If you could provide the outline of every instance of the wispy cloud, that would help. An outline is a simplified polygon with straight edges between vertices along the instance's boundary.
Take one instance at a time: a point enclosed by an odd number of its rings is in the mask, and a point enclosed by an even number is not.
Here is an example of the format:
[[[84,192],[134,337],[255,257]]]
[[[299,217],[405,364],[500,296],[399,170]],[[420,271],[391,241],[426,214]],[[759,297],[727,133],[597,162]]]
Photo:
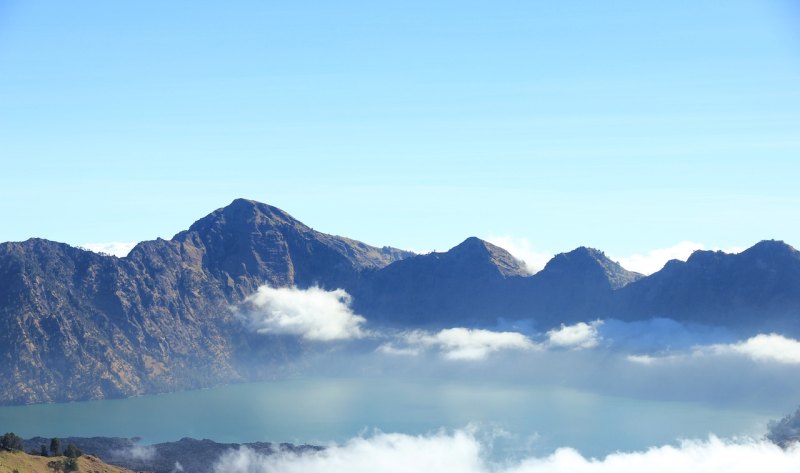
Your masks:
[[[315,287],[307,289],[289,288],[274,288],[264,285],[245,300],[242,310],[251,328],[260,333],[267,333],[297,335],[308,340],[326,341],[362,338],[365,334],[361,327],[367,320],[363,317],[356,314],[350,309],[351,297],[346,291],[340,289],[329,291]]]
[[[548,345],[552,347],[572,349],[586,349],[595,347],[599,344],[600,336],[598,329],[604,322],[598,320],[590,323],[581,322],[576,324],[567,326],[562,324],[560,328],[551,330],[546,333]]]
[[[655,473],[693,472],[712,473],[749,473],[767,468],[772,473],[793,473],[800,470],[800,449],[794,448],[784,450],[766,441],[749,440],[727,441],[712,436],[707,440],[691,440],[641,451],[613,453],[601,459],[587,458],[572,448],[560,448],[550,455],[499,464],[487,460],[490,446],[482,442],[471,432],[460,430],[451,433],[442,432],[425,436],[382,433],[367,438],[358,437],[340,445],[333,445],[323,450],[303,453],[281,452],[271,455],[263,455],[246,448],[228,452],[221,457],[214,466],[214,473],[263,473],[279,471],[285,473],[408,473],[439,473],[444,471],[454,473],[638,473],[645,471]]]
[[[78,246],[81,248],[97,253],[101,253],[113,255],[119,257],[124,257],[128,255],[132,249],[136,246],[137,242],[106,242],[104,243],[86,243]]]
[[[445,358],[452,360],[483,360],[492,353],[504,350],[529,350],[537,347],[527,336],[517,332],[498,332],[480,329],[456,328],[450,328],[434,333],[422,331],[415,331],[407,333],[401,336],[398,342],[384,344],[378,348],[379,352],[396,355],[417,355],[428,349],[433,349],[442,353]]]
[[[553,254],[536,250],[533,246],[527,239],[509,236],[489,236],[485,240],[506,250],[514,257],[524,262],[529,273],[534,274],[542,269],[553,256]]]
[[[684,261],[686,261],[694,251],[705,250],[706,246],[700,243],[689,241],[684,241],[669,247],[656,249],[640,254],[634,254],[626,256],[611,257],[626,269],[648,275],[658,271],[669,261],[674,259]],[[727,253],[737,253],[743,251],[743,248],[737,247],[721,249]]]
[[[628,361],[645,365],[667,362],[684,361],[695,358],[719,356],[742,356],[757,362],[787,364],[800,364],[800,341],[774,333],[772,334],[760,334],[743,341],[733,343],[704,345],[695,346],[691,351],[658,355],[643,354],[627,356]]]
[[[140,461],[150,461],[154,459],[156,455],[156,449],[154,446],[146,445],[140,445],[133,445],[129,448],[118,451],[112,455],[116,458]]]

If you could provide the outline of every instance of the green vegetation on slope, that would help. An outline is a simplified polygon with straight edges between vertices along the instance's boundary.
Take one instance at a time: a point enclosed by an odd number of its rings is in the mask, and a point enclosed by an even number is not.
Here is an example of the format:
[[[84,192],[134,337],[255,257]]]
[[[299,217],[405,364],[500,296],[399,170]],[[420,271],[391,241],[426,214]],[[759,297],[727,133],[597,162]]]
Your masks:
[[[72,471],[79,473],[132,473],[130,470],[115,466],[108,465],[92,455],[84,455],[76,459],[76,463],[77,469],[71,470],[66,467],[71,463],[69,457],[45,457],[32,455],[22,452],[18,452],[0,451],[0,473],[50,473]]]

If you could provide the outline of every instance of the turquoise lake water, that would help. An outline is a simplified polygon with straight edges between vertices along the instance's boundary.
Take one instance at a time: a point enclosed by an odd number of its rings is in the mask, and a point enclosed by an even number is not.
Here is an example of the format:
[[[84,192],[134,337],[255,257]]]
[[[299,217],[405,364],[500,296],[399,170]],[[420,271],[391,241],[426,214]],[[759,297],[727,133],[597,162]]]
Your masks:
[[[499,445],[510,450],[525,448],[528,453],[544,454],[562,446],[573,446],[586,455],[599,456],[618,450],[632,450],[675,442],[681,438],[707,438],[710,433],[723,437],[763,435],[768,420],[781,416],[782,412],[755,412],[683,402],[651,401],[601,395],[557,387],[486,384],[463,382],[425,382],[392,378],[329,378],[316,377],[226,386],[211,389],[125,399],[10,407],[0,408],[0,431],[12,431],[23,436],[102,436],[141,437],[143,444],[174,440],[184,437],[207,438],[222,442],[265,441],[324,444],[344,441],[354,436],[375,431],[423,434],[442,428],[455,429],[473,425],[486,432],[503,430]]]

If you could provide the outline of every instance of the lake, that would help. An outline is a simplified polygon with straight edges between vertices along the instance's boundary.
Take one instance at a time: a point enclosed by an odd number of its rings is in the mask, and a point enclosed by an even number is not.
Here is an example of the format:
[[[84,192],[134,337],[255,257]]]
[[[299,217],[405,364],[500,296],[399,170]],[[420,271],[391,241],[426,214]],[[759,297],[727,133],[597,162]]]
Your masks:
[[[768,420],[780,417],[785,411],[759,412],[684,402],[641,400],[595,394],[561,387],[511,384],[494,384],[372,377],[303,377],[270,382],[232,385],[210,389],[124,399],[9,407],[0,408],[0,430],[11,431],[23,436],[100,436],[141,437],[144,444],[175,440],[182,437],[207,438],[222,442],[264,441],[325,444],[334,441],[340,442],[359,434],[375,431],[423,434],[442,428],[462,428],[472,424],[488,433],[505,432],[496,443],[506,457],[511,452],[524,449],[525,453],[542,454],[562,446],[573,446],[586,455],[599,456],[618,450],[632,450],[674,442],[680,438],[706,438],[711,433],[724,437],[744,435],[762,436]]]

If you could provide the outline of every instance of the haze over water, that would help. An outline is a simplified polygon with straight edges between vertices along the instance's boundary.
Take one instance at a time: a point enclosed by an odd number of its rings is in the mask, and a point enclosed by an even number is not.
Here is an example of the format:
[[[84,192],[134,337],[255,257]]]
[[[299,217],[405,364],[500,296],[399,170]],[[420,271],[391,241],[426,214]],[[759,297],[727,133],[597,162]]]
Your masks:
[[[690,402],[650,401],[595,394],[567,388],[442,380],[438,382],[405,378],[373,377],[356,378],[306,377],[271,382],[234,385],[205,390],[124,399],[0,408],[0,425],[24,436],[99,436],[142,437],[142,443],[173,441],[186,436],[226,442],[264,441],[327,444],[332,441],[342,442],[352,437],[377,430],[410,434],[429,434],[441,428],[454,429],[473,427],[488,435],[497,436],[496,447],[507,456],[516,453],[547,454],[559,447],[572,446],[587,456],[602,456],[617,450],[633,450],[671,443],[681,438],[707,438],[710,433],[725,437],[763,435],[768,420],[782,415],[782,410],[767,411],[717,407]]]

